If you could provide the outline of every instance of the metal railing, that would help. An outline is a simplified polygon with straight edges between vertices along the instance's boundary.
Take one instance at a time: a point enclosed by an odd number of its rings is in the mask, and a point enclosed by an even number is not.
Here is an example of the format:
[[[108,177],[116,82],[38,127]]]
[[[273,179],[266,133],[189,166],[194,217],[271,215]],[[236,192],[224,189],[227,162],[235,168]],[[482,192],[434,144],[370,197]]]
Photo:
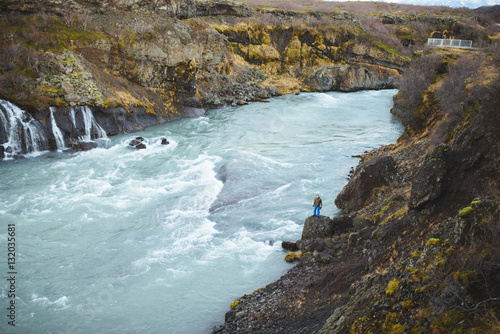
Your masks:
[[[445,39],[430,38],[429,37],[427,45],[431,46],[442,47],[463,48],[472,48],[472,41],[470,40]]]

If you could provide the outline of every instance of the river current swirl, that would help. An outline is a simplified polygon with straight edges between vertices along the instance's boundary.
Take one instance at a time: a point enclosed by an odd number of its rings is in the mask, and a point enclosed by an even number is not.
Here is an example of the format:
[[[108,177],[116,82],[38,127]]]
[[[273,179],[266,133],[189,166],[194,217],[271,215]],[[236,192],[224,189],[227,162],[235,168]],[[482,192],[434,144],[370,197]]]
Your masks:
[[[233,300],[279,278],[292,265],[285,263],[280,241],[300,239],[303,222],[311,214],[314,196],[319,193],[323,200],[322,214],[332,217],[341,213],[334,205],[334,199],[346,183],[349,170],[359,162],[352,156],[397,140],[403,130],[399,121],[389,112],[395,90],[348,93],[307,93],[276,98],[269,103],[255,103],[245,106],[209,111],[206,116],[151,127],[142,132],[112,137],[99,148],[80,153],[46,152],[21,160],[0,161],[0,244],[7,245],[7,224],[16,224],[16,330],[24,333],[207,333],[224,320],[224,314]],[[5,314],[8,301],[9,281],[0,282],[0,304]],[[137,136],[144,136],[147,148],[142,150],[133,149],[127,144]],[[7,252],[4,247],[0,260],[0,268],[7,273]],[[4,318],[0,323],[0,333],[14,332]],[[168,138],[170,145],[161,145],[162,136]]]

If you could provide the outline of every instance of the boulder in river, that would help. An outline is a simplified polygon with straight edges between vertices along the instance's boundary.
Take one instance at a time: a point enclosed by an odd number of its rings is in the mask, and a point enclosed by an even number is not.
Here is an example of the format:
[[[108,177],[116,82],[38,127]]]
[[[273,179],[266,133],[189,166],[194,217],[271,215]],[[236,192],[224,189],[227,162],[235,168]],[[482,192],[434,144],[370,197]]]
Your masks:
[[[138,149],[143,149],[147,148],[146,144],[144,142],[145,139],[142,137],[136,137],[135,139],[129,142],[129,146],[132,146]]]
[[[135,139],[129,142],[129,146],[136,146],[144,141],[144,138],[142,137],[136,137]]]
[[[291,251],[296,251],[298,249],[296,243],[287,241],[283,241],[282,244],[282,248]]]
[[[72,148],[75,151],[85,151],[90,150],[97,147],[97,143],[96,143],[92,141],[80,141],[73,143]]]

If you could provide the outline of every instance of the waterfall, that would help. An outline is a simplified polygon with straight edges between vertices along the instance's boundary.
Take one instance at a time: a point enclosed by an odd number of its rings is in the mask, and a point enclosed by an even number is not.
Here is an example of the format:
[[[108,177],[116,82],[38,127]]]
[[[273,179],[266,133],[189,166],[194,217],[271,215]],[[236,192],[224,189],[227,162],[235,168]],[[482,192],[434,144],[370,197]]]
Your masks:
[[[49,106],[50,114],[50,119],[45,126],[31,116],[31,115],[10,102],[0,99],[0,161],[3,157],[12,158],[22,154],[49,150],[49,138],[54,137],[57,150],[63,150],[67,148],[65,144],[64,134],[58,125],[54,114],[55,108]],[[102,128],[94,117],[92,110],[87,106],[77,106],[69,108],[67,116],[63,116],[64,122],[67,118],[73,124],[74,128],[71,132],[79,136],[79,141],[84,142],[90,142],[97,139],[108,139],[106,131]]]
[[[34,152],[48,149],[48,140],[43,129],[43,126],[29,114],[15,105],[5,100],[0,100],[0,143],[4,148],[6,157],[12,157],[16,155]]]
[[[83,122],[83,129],[85,134],[79,137],[79,140],[82,141],[88,142],[94,139],[107,139],[107,135],[105,131],[98,123],[95,119],[93,115],[92,110],[87,106],[79,106],[77,107],[70,107],[70,117],[73,124],[76,129],[78,129],[77,125],[76,116],[76,112],[80,112],[82,116]]]
[[[53,107],[49,107],[51,115],[51,121],[52,129],[56,143],[57,149],[62,151],[65,147],[63,134],[62,133],[58,127],[53,114]]]
[[[97,122],[94,117],[91,109],[87,106],[81,106],[80,109],[82,113],[84,121],[85,131],[85,136],[80,140],[91,141],[92,139],[92,131],[94,130],[96,133],[96,138],[107,138],[107,134]]]
[[[69,110],[70,112],[70,117],[73,125],[76,129],[76,127],[75,110],[73,106],[71,106]]]

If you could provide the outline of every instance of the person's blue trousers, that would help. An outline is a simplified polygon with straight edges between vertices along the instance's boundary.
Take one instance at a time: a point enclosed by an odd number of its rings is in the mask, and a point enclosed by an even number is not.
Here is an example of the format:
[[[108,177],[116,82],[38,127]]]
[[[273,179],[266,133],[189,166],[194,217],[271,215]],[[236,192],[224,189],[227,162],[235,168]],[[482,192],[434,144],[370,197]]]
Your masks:
[[[320,207],[318,206],[314,206],[314,211],[313,215],[321,216],[320,215]]]

